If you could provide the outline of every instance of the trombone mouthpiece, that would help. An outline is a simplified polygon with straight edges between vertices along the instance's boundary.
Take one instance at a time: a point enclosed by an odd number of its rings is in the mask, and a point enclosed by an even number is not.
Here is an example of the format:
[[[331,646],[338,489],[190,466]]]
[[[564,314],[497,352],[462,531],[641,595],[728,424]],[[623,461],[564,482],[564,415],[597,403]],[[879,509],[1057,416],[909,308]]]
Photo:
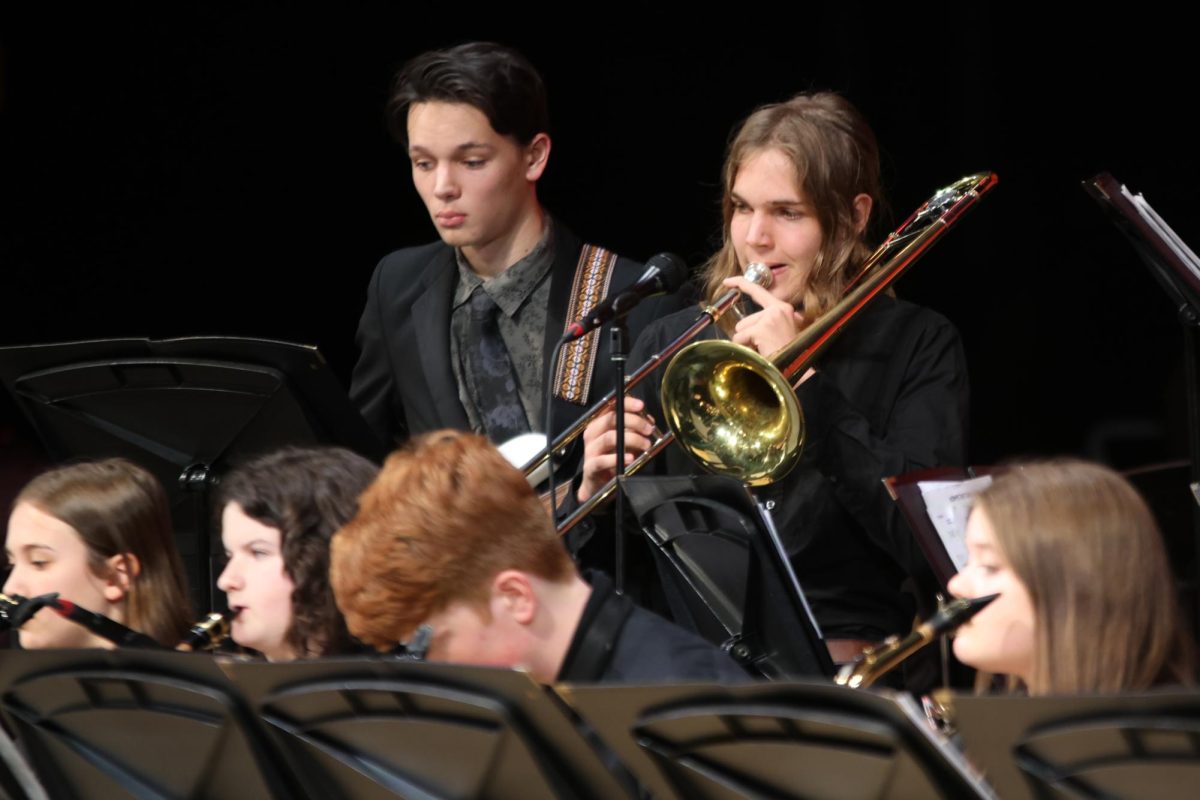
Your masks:
[[[743,277],[752,282],[764,288],[770,288],[773,280],[771,269],[761,262],[754,262],[747,265],[744,271]]]

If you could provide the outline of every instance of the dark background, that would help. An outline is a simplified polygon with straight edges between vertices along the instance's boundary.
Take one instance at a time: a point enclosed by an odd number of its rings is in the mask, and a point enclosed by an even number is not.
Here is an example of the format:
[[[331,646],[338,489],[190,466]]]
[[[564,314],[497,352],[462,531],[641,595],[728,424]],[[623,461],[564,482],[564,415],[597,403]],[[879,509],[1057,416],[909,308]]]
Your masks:
[[[808,88],[839,89],[864,110],[883,145],[886,189],[898,220],[940,187],[966,173],[989,169],[1001,175],[999,187],[898,285],[900,294],[941,311],[959,327],[967,347],[973,391],[971,460],[986,463],[1029,454],[1081,454],[1125,468],[1184,455],[1182,339],[1169,301],[1079,182],[1104,169],[1145,195],[1187,241],[1200,242],[1193,106],[1197,69],[1180,21],[1157,18],[1147,10],[1050,26],[1037,6],[989,5],[882,14],[856,3],[782,11],[745,7],[697,19],[652,12],[635,19],[586,19],[586,27],[569,27],[564,16],[530,9],[480,16],[465,9],[365,3],[310,10],[212,5],[185,18],[125,11],[3,19],[0,35],[0,345],[116,336],[253,335],[316,344],[346,383],[357,353],[352,339],[373,265],[387,251],[436,235],[410,183],[406,158],[385,132],[381,109],[395,68],[424,49],[485,37],[517,46],[542,70],[550,90],[554,150],[540,193],[545,204],[580,235],[637,258],[672,249],[698,265],[718,236],[718,173],[730,129],[754,107]],[[22,451],[31,436],[8,399],[0,400],[0,458]]]

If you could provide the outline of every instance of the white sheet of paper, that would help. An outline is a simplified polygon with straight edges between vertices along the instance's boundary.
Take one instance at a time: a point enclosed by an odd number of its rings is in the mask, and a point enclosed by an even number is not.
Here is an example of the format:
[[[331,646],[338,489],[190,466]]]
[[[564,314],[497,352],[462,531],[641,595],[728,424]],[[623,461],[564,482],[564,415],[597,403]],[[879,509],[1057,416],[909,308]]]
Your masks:
[[[1141,193],[1134,195],[1122,184],[1121,191],[1132,203],[1146,222],[1155,229],[1176,255],[1196,277],[1200,279],[1200,259],[1144,198]]]
[[[965,527],[974,497],[990,485],[992,477],[986,475],[962,481],[923,481],[918,483],[930,519],[957,570],[962,570],[966,564]]]

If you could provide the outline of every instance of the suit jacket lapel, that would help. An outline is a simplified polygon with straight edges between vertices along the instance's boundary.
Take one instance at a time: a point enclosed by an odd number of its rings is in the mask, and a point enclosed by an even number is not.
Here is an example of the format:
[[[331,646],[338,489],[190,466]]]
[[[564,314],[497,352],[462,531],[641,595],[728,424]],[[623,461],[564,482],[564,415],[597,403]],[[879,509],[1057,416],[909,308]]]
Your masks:
[[[453,248],[445,247],[431,263],[420,278],[426,289],[414,304],[412,313],[420,361],[430,392],[430,400],[434,405],[434,415],[444,427],[470,430],[470,423],[459,397],[458,388],[451,363],[450,346],[450,308],[458,274]]]

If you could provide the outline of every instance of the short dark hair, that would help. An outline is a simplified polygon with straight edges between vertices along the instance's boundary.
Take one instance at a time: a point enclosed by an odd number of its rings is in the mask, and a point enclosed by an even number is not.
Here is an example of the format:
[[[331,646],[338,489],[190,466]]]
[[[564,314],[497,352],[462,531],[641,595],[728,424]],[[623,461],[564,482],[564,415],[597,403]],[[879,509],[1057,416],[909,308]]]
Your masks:
[[[387,121],[392,135],[402,144],[407,145],[407,113],[413,104],[435,101],[470,105],[483,113],[496,133],[513,138],[520,145],[528,145],[537,134],[548,131],[549,121],[544,83],[539,73],[525,57],[511,48],[491,42],[473,42],[446,49],[426,52],[410,60],[397,74],[387,106]]]
[[[330,655],[357,649],[336,606],[329,582],[329,541],[338,528],[355,515],[359,494],[371,483],[378,471],[377,466],[359,455],[341,448],[324,447],[320,448],[286,448],[256,459],[234,469],[220,484],[218,511],[235,502],[248,517],[279,531],[284,568],[294,585],[292,597],[292,623],[287,635],[288,642],[300,657],[313,654]]]

